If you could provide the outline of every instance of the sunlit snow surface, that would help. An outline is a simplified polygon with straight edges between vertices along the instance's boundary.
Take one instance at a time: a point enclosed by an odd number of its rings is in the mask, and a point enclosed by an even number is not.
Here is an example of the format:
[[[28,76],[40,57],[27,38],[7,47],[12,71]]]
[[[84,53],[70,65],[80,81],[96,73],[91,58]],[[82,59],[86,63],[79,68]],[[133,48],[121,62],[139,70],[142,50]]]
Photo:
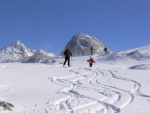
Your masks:
[[[117,54],[120,58],[116,60],[116,56],[112,55],[113,57],[108,56],[104,55],[96,55],[92,56],[96,63],[90,68],[87,61],[91,56],[79,57],[75,57],[71,58],[71,67],[67,66],[63,67],[64,58],[56,59],[55,58],[56,62],[47,64],[37,63],[0,63],[0,100],[12,103],[15,107],[13,111],[4,111],[2,107],[0,107],[0,113],[150,113],[150,87],[150,62],[148,52],[142,59],[142,56],[138,61],[135,53],[133,57],[122,58],[131,52],[128,51],[121,56],[122,53]],[[138,51],[141,55],[141,51]],[[133,53],[130,54],[133,55]]]

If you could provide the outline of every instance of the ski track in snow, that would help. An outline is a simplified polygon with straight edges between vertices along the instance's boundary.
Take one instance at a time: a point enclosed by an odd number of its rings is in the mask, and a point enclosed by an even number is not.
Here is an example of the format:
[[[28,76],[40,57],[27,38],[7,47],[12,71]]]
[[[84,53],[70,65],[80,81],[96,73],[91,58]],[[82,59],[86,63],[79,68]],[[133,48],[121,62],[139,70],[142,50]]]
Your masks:
[[[124,78],[120,76],[117,76],[117,71],[113,70],[102,70],[99,68],[95,68],[83,67],[72,67],[74,68],[70,68],[67,70],[71,72],[74,73],[68,76],[57,77],[53,77],[51,78],[51,82],[64,87],[59,91],[60,95],[63,94],[66,96],[61,98],[52,101],[48,108],[46,113],[120,113],[123,108],[127,106],[134,101],[134,97],[138,95],[139,96],[147,98],[150,98],[150,96],[146,95],[141,92],[140,93],[141,84],[133,80],[127,79],[129,78]],[[120,87],[127,84],[129,84],[129,89],[126,89],[122,87]],[[118,85],[115,85],[116,80],[121,83],[119,87]]]

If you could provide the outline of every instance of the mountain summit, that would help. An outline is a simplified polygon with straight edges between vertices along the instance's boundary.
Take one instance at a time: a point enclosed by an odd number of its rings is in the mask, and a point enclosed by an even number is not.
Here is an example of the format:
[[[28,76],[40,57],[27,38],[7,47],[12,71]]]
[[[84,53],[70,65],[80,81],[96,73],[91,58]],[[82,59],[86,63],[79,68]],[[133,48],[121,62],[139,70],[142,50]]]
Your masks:
[[[93,53],[96,54],[96,53],[99,54],[104,52],[104,48],[105,48],[104,44],[102,44],[99,40],[94,37],[90,36],[86,34],[80,33],[77,34],[76,33],[68,43],[65,48],[66,49],[67,47],[71,47],[70,48],[72,52],[73,56],[81,56],[90,55],[90,51],[91,45],[94,49]],[[63,52],[61,52],[61,55],[63,55]]]
[[[24,44],[17,40],[18,41],[16,41],[8,46],[0,50],[0,62],[10,62],[21,61],[25,62],[26,60],[31,62],[32,60],[30,59],[38,59],[38,61],[36,61],[37,62],[45,60],[55,56],[54,54],[45,52],[46,51],[40,50],[32,50],[27,48]],[[34,62],[36,62],[34,61],[32,61]]]
[[[34,53],[35,52],[31,50],[27,48],[26,48],[24,44],[17,40],[18,41],[16,41],[10,45],[0,50],[0,62],[8,62],[21,60],[28,57],[33,55]]]

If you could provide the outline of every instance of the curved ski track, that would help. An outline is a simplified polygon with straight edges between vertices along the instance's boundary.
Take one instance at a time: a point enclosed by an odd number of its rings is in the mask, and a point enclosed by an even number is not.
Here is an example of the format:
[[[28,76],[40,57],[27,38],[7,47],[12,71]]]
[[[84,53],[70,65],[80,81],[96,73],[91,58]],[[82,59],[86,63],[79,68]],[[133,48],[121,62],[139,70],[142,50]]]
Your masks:
[[[72,75],[59,77],[58,78],[54,77],[51,78],[51,82],[52,82],[62,87],[63,85],[63,89],[59,91],[61,96],[61,94],[65,95],[66,96],[53,101],[49,107],[46,113],[120,113],[123,108],[127,106],[134,101],[134,97],[138,95],[139,96],[146,97],[150,98],[150,96],[143,94],[140,90],[141,85],[137,82],[117,75],[118,72],[114,70],[102,70],[99,68],[93,69],[95,68],[76,67],[78,68],[70,68],[67,70],[73,73]],[[122,87],[129,83],[129,88],[124,87]],[[117,85],[119,81],[120,85]]]

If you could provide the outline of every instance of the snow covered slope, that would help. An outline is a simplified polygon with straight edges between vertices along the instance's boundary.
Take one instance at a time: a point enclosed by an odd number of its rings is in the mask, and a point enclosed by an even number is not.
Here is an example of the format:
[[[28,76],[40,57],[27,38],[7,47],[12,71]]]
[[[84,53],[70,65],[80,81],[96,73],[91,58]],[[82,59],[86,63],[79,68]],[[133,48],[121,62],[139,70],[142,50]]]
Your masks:
[[[71,67],[67,67],[67,64],[64,68],[62,65],[64,58],[54,59],[58,62],[53,62],[47,65],[40,63],[0,63],[0,101],[11,102],[15,107],[12,111],[4,111],[3,107],[0,107],[0,113],[150,113],[150,87],[150,66],[149,59],[141,60],[121,60],[117,61],[116,59],[109,61],[99,59],[101,56],[94,55],[93,57],[96,63],[93,64],[93,67],[89,67],[88,60],[90,56],[76,57],[71,58]],[[140,53],[148,55],[147,47],[143,48],[137,48]],[[130,51],[126,51],[126,55],[136,50],[137,49]],[[120,54],[119,54],[121,58],[121,54],[125,57],[121,52]]]
[[[110,54],[107,54],[103,56],[100,56],[100,59],[103,60],[143,60],[150,59],[150,45],[146,46],[138,48],[137,48],[130,50],[118,52],[114,52]]]

